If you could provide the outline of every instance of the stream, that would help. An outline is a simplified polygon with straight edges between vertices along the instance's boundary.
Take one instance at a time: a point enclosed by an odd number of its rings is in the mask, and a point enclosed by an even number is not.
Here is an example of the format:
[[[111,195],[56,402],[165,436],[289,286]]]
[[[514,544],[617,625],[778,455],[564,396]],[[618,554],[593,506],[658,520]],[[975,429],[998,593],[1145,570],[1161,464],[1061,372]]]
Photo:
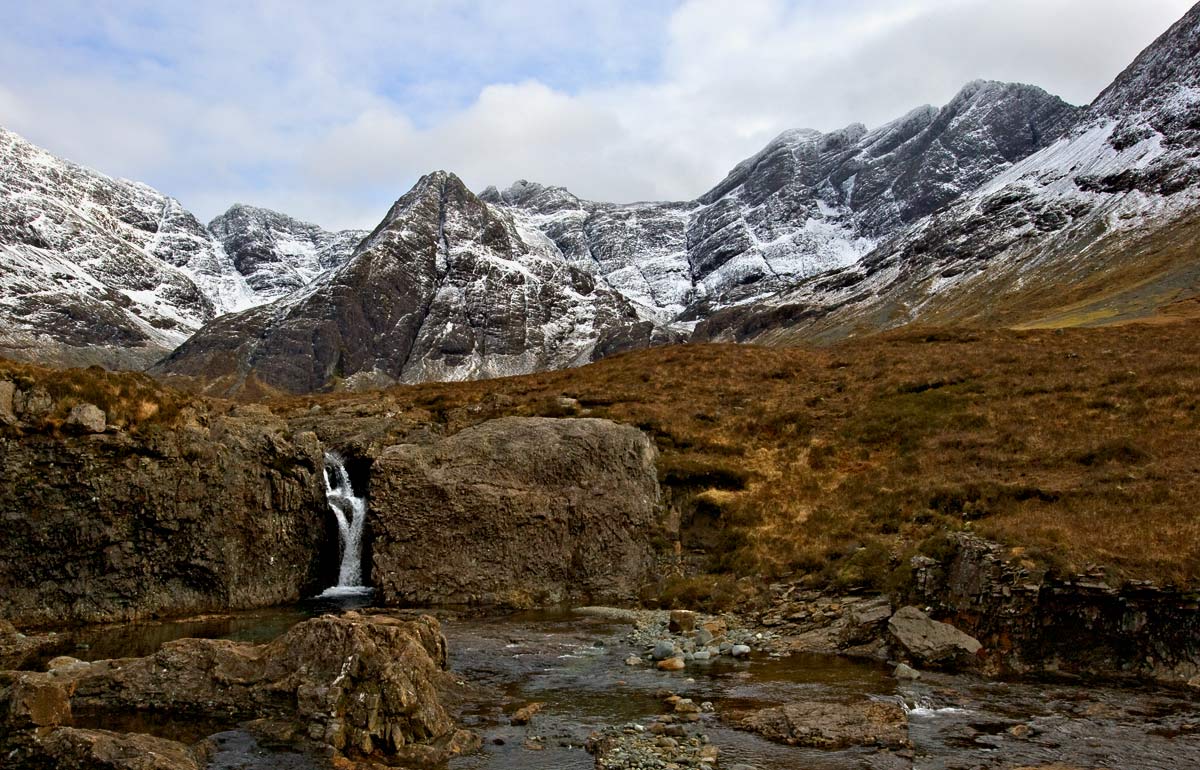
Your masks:
[[[1092,683],[1001,682],[966,676],[926,673],[916,682],[898,682],[882,664],[809,654],[776,659],[763,656],[744,662],[724,657],[673,674],[624,664],[627,655],[645,652],[625,642],[630,626],[563,610],[521,613],[502,617],[471,617],[449,613],[441,618],[449,645],[451,670],[498,697],[465,706],[460,718],[485,739],[482,752],[450,761],[449,770],[586,770],[595,763],[582,747],[591,731],[636,722],[644,724],[664,711],[661,699],[664,689],[715,707],[715,714],[704,714],[698,727],[720,750],[720,767],[821,770],[916,768],[935,770],[1036,767],[1175,770],[1200,768],[1200,696],[1189,691]],[[787,747],[729,727],[719,719],[723,710],[763,707],[799,700],[837,700],[864,697],[900,702],[908,712],[913,758],[862,748],[833,751]],[[61,634],[63,643],[52,653],[92,659],[149,655],[168,640],[190,636],[232,639],[260,643],[277,637],[297,622],[322,613],[367,604],[369,596],[349,600],[308,602],[294,606],[177,621],[86,628]],[[280,746],[263,746],[247,732],[193,724],[189,740],[214,735],[217,747],[208,766],[214,770],[305,770],[326,767],[323,761]],[[136,724],[115,724],[101,714],[79,718],[91,726],[160,734],[179,728],[145,719]],[[512,725],[508,716],[515,707],[536,701],[546,705],[527,726]]]

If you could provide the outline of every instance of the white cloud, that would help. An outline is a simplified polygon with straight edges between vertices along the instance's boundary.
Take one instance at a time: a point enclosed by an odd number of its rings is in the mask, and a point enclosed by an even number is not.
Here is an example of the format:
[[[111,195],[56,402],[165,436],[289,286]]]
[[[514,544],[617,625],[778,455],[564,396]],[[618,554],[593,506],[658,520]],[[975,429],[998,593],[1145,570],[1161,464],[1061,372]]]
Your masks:
[[[1076,103],[1089,102],[1140,50],[1188,9],[1185,0],[861,0],[692,0],[663,13],[659,3],[476,3],[421,0],[407,3],[311,5],[301,14],[293,4],[205,5],[206,11],[179,19],[149,3],[96,17],[87,5],[29,17],[21,42],[0,32],[0,121],[54,151],[107,172],[142,179],[173,195],[207,219],[235,200],[271,206],[328,226],[370,227],[419,175],[439,167],[454,170],[474,189],[524,178],[565,185],[587,197],[612,200],[694,197],[717,182],[730,167],[786,128],[807,126],[827,131],[857,120],[875,126],[924,103],[944,104],[965,82],[979,77],[1035,83]],[[79,37],[62,31],[73,12],[81,15]]]

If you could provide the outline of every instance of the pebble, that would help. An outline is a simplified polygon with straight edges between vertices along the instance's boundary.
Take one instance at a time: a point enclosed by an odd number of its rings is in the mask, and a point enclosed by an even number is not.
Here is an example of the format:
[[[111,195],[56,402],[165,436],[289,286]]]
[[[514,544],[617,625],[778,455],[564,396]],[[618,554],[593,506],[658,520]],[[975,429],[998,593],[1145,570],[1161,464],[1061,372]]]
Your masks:
[[[751,653],[751,649],[748,645],[742,644],[736,644],[731,647],[730,653],[733,657],[740,658],[748,657]]]

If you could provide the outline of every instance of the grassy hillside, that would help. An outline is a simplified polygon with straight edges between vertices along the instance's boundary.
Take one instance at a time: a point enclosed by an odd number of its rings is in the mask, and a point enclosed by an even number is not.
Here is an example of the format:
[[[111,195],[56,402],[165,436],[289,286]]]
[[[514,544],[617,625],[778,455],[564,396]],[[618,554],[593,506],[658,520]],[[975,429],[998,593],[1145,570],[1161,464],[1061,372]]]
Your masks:
[[[1186,319],[1170,324],[1028,332],[907,330],[815,350],[725,345],[682,346],[637,352],[574,370],[480,382],[396,387],[383,394],[302,397],[273,402],[277,411],[305,414],[314,404],[366,414],[395,414],[444,424],[449,431],[502,414],[589,415],[637,425],[652,435],[661,452],[661,475],[671,506],[684,520],[683,547],[703,570],[736,575],[801,575],[813,583],[882,587],[903,583],[908,558],[919,550],[936,552],[948,532],[966,527],[1012,546],[1012,555],[1067,574],[1103,565],[1114,582],[1133,578],[1195,584],[1200,576],[1200,322]]]

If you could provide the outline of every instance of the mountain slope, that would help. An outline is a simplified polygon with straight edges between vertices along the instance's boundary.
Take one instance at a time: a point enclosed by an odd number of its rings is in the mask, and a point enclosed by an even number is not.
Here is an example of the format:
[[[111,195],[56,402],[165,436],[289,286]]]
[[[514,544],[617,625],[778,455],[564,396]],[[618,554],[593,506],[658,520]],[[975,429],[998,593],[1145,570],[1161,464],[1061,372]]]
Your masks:
[[[306,283],[322,270],[344,260],[364,233],[330,233],[267,210],[235,207],[214,222],[219,239],[177,201],[145,185],[109,177],[58,158],[6,130],[0,129],[0,330],[0,354],[50,363],[142,368],[169,352],[207,321],[220,314],[262,304]]]
[[[313,224],[299,221],[282,213],[237,203],[208,224],[208,230],[224,249],[238,273],[244,277],[251,290],[263,301],[272,301],[311,282],[319,273],[343,263],[368,233],[354,230],[328,232]]]
[[[994,325],[1096,324],[1153,315],[1159,307],[1200,294],[1197,282],[1197,216],[1200,211],[1200,6],[1195,7],[1153,44],[1097,98],[1071,130],[1048,147],[1022,160],[959,201],[886,241],[856,265],[815,278],[761,302],[715,314],[697,329],[696,338],[788,342],[806,339],[831,339],[912,322]]]
[[[629,303],[616,292],[598,287],[591,276],[566,264],[545,237],[476,197],[453,174],[439,172],[423,177],[412,190],[397,201],[381,223],[342,265],[318,278],[313,284],[272,304],[216,319],[154,368],[159,373],[220,378],[218,388],[235,392],[254,380],[290,392],[322,391],[343,381],[381,383],[396,381],[456,380],[507,375],[588,362],[603,341],[611,345],[614,331],[648,338],[652,332]]]
[[[805,277],[851,264],[870,251],[880,238],[956,199],[997,173],[1050,143],[1076,120],[1079,110],[1033,86],[978,81],[967,85],[945,108],[922,107],[872,132],[857,124],[829,134],[804,129],[785,132],[756,155],[739,164],[720,184],[694,202],[617,205],[583,201],[564,189],[520,182],[502,192],[489,188],[482,198],[512,208],[515,215],[544,232],[571,263],[598,276],[661,320],[695,321],[715,309],[764,295]]]

